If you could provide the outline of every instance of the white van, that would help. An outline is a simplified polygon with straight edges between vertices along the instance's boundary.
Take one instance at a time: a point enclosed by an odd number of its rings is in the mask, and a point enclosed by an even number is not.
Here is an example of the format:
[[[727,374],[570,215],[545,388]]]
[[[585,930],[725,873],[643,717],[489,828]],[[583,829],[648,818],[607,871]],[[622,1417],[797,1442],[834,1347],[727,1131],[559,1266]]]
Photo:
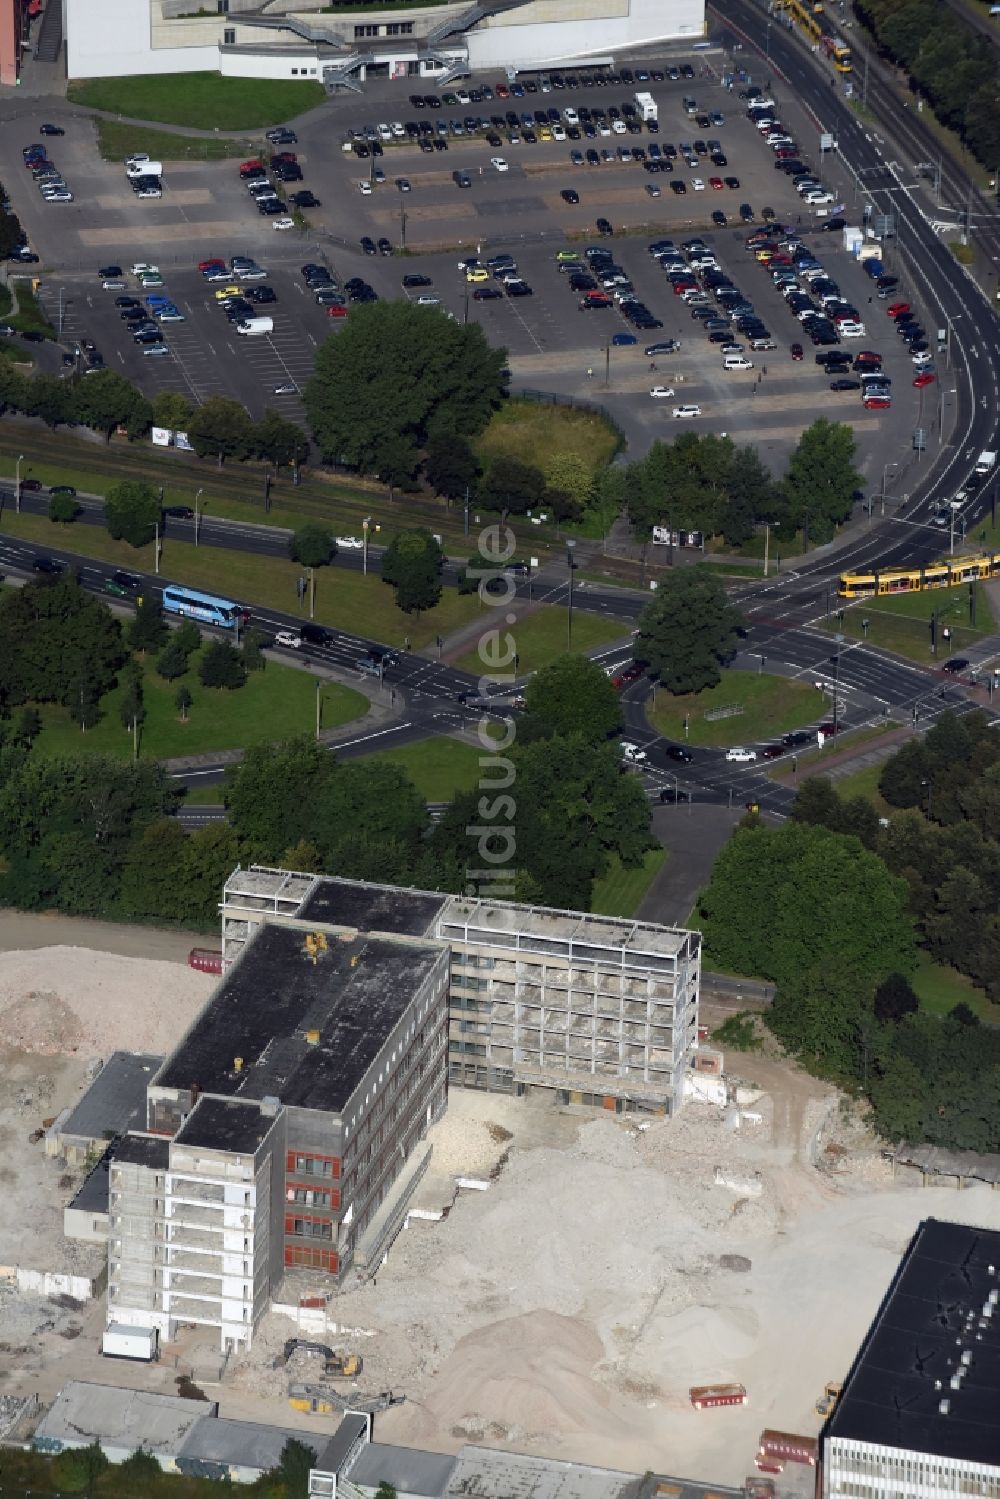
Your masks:
[[[753,361],[747,358],[743,355],[735,354],[728,354],[724,356],[723,368],[727,371],[732,370],[748,370],[754,368]]]
[[[127,177],[131,179],[141,176],[150,176],[163,177],[163,166],[161,162],[144,158],[140,160],[130,160],[126,165],[125,169]]]
[[[256,316],[238,322],[236,326],[236,332],[241,335],[248,336],[257,336],[271,333],[273,329],[273,319],[269,316]]]

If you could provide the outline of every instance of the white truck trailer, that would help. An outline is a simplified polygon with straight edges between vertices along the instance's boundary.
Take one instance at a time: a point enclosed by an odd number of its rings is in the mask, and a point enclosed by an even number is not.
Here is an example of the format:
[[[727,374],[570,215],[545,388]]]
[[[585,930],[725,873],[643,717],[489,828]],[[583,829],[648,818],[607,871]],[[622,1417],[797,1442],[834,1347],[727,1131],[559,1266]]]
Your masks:
[[[159,1351],[159,1334],[158,1329],[111,1323],[106,1327],[103,1335],[101,1352],[103,1356],[135,1360],[149,1363],[157,1359]]]
[[[647,92],[637,92],[634,97],[637,110],[641,119],[645,121],[657,118],[658,110],[652,95]]]

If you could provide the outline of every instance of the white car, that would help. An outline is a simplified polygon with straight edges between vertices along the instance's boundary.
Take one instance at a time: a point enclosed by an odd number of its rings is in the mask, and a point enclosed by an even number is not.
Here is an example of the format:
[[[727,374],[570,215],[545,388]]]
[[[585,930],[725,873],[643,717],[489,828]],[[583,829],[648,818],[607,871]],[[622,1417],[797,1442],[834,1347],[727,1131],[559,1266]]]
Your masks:
[[[824,191],[806,193],[804,200],[807,204],[814,205],[824,205],[832,203],[834,199],[831,193]]]
[[[656,399],[674,398],[675,394],[675,389],[661,385],[657,385],[650,389],[650,397]]]
[[[641,763],[647,761],[647,752],[639,746],[633,742],[625,741],[620,742],[620,749],[625,760],[635,763]]]
[[[611,130],[616,134],[624,135],[627,131],[627,127],[625,123],[622,119],[614,119],[611,123]]]
[[[704,191],[705,189],[705,182],[699,177],[693,177],[691,183],[692,189],[697,192]]]
[[[294,219],[290,217],[280,217],[272,219],[272,229],[280,231],[285,231],[295,229],[295,224]]]
[[[440,298],[432,294],[422,294],[416,299],[417,305],[426,306],[435,306],[440,305]]]
[[[837,330],[842,338],[860,338],[866,336],[866,328],[864,324],[860,322],[849,321],[840,323]]]
[[[917,367],[918,371],[925,371],[931,369],[933,362],[933,357],[929,350],[914,352],[911,356],[912,363]]]
[[[132,276],[151,275],[160,275],[159,267],[151,264],[141,263],[134,263],[131,269]]]
[[[746,747],[738,746],[734,746],[727,751],[726,756],[726,762],[741,763],[755,762],[757,758],[757,754],[755,750]]]
[[[684,404],[686,405],[676,406],[672,409],[672,417],[675,419],[688,419],[700,417],[702,414],[701,406],[697,404]]]
[[[360,193],[366,196],[371,195],[373,190],[371,183],[367,178],[358,182],[358,186]]]
[[[507,161],[502,157],[498,156],[490,157],[491,164],[499,173],[506,173],[509,169]]]
[[[364,545],[363,540],[357,537],[349,535],[335,537],[335,542],[338,549],[350,550],[357,549],[363,549]]]
[[[43,192],[43,200],[47,202],[70,202],[74,201],[74,196],[72,192],[67,189]]]
[[[277,385],[272,388],[272,394],[277,395],[294,394],[298,394],[298,388],[294,382],[284,382]]]
[[[292,649],[297,649],[301,647],[302,643],[302,638],[297,632],[290,630],[279,630],[275,636],[275,644],[284,647]]]

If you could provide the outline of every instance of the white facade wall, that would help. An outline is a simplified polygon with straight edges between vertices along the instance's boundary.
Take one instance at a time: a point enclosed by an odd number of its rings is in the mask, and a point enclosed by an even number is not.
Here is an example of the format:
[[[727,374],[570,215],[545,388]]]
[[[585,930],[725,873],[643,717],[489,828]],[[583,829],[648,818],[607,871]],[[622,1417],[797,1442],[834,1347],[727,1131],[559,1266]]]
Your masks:
[[[936,1499],[946,1496],[974,1496],[978,1499],[1000,1499],[1000,1467],[834,1436],[823,1443],[823,1499]]]
[[[68,79],[143,74],[218,70],[219,56],[214,19],[211,42],[207,42],[205,28],[199,28],[199,43],[172,47],[154,48],[152,43],[151,0],[66,0],[65,28]]]
[[[470,66],[473,70],[510,67],[524,69],[586,58],[596,58],[665,40],[703,37],[705,28],[705,0],[568,0],[535,0],[528,5],[485,20],[467,34]]]
[[[217,51],[212,67],[218,69],[222,76],[269,79],[307,79],[316,82],[322,82],[323,64],[318,64],[314,49],[297,52],[290,49],[287,54],[235,52],[222,48]],[[279,33],[256,32],[257,41],[268,40],[273,44]]]

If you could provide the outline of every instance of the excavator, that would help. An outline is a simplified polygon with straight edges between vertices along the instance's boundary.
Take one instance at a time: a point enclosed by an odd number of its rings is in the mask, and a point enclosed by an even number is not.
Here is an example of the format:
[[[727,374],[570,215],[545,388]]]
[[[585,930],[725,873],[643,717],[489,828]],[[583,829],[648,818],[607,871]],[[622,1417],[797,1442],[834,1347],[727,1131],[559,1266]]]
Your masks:
[[[339,1353],[327,1345],[300,1339],[289,1339],[284,1345],[282,1353],[274,1360],[273,1368],[283,1367],[294,1352],[298,1351],[318,1354],[324,1358],[323,1374],[328,1377],[345,1378],[352,1378],[360,1374],[363,1368],[363,1361],[360,1355]]]
[[[842,1383],[828,1382],[825,1386],[824,1394],[816,1401],[815,1408],[817,1414],[824,1417],[830,1415],[833,1411],[842,1392]]]

